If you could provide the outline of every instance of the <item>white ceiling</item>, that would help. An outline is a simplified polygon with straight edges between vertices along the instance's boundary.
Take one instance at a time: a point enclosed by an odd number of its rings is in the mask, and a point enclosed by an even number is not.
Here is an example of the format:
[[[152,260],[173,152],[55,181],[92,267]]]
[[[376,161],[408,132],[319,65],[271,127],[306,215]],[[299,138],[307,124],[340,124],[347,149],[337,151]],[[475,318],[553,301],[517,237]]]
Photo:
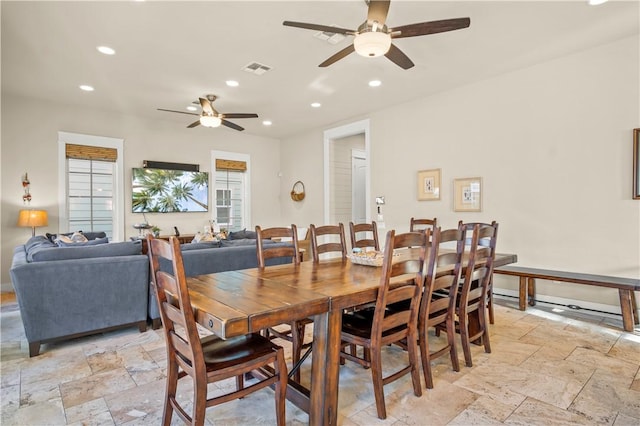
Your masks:
[[[13,2],[1,1],[2,92],[73,105],[81,105],[172,122],[183,128],[198,117],[156,111],[160,108],[182,110],[200,96],[211,92],[219,97],[214,106],[221,112],[256,112],[261,118],[232,120],[253,134],[280,138],[453,88],[639,33],[639,5],[637,1],[612,1],[596,7],[586,5],[586,0],[562,1],[392,1],[387,22],[390,27],[426,21],[470,16],[470,29],[393,41],[417,64],[406,72],[385,58],[362,58],[355,53],[324,69],[316,66],[352,41],[350,36],[335,46],[314,37],[314,31],[282,26],[284,20],[301,21],[355,29],[365,20],[367,7],[364,1],[296,1],[110,2]],[[241,70],[245,65],[255,61],[273,68],[259,77]],[[105,56],[96,51],[98,45],[107,45],[116,49],[116,56]],[[199,126],[186,132],[235,132],[229,128],[211,129]],[[91,84],[96,90],[90,93],[79,91],[79,84]],[[380,79],[383,85],[374,89],[367,86],[370,79]],[[240,81],[240,86],[232,89],[224,84],[229,79]],[[314,100],[323,103],[319,110],[309,107]],[[263,118],[274,121],[271,127],[261,125]]]

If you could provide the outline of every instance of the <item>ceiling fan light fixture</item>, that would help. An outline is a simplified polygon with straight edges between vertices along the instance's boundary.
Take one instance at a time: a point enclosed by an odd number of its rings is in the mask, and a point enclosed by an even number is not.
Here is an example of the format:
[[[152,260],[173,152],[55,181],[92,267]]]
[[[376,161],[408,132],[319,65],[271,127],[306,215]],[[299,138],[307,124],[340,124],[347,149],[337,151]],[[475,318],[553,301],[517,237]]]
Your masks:
[[[218,127],[220,126],[222,121],[219,117],[210,115],[202,115],[200,118],[200,123],[202,126],[209,127]]]
[[[369,32],[364,32],[357,35],[354,40],[354,47],[357,54],[366,57],[378,57],[387,53],[391,45],[391,36],[385,32],[381,32],[367,31]]]

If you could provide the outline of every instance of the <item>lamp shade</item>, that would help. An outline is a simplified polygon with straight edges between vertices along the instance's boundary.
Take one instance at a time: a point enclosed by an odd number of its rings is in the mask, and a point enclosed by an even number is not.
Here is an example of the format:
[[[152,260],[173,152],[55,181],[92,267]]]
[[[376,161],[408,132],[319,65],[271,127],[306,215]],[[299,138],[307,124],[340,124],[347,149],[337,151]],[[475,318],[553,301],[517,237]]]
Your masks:
[[[20,210],[18,219],[17,226],[22,227],[30,227],[34,228],[37,227],[48,226],[48,218],[47,211],[43,210],[28,210],[24,209]]]
[[[390,48],[391,44],[391,37],[389,34],[382,32],[369,31],[357,35],[354,40],[354,47],[356,52],[360,55],[366,57],[377,57],[386,54]]]
[[[221,125],[221,121],[222,121],[219,117],[210,115],[202,115],[200,118],[200,124],[206,127],[217,127]]]

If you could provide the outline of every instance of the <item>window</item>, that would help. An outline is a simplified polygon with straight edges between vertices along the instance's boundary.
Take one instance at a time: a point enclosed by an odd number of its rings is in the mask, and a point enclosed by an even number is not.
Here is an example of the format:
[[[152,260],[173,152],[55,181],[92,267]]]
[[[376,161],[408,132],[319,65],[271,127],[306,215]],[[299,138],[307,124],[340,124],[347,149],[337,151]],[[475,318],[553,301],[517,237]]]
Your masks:
[[[114,162],[85,159],[67,158],[68,183],[67,200],[67,209],[69,230],[79,230],[95,232],[105,231],[110,240],[113,239],[113,182]]]
[[[242,230],[244,222],[243,214],[244,210],[243,206],[244,198],[244,173],[227,170],[218,170],[215,175],[216,211],[216,221],[220,227],[226,228],[229,231],[233,231]]]
[[[66,232],[80,230],[87,232],[105,232],[111,241],[122,241],[124,237],[124,212],[123,167],[122,157],[123,141],[119,139],[59,132],[59,217],[58,232]]]
[[[214,219],[220,228],[224,228],[228,231],[238,231],[250,227],[250,196],[249,189],[250,185],[249,162],[249,156],[245,154],[232,153],[228,152],[214,151],[212,155],[212,169],[215,170],[213,181],[213,191],[215,202]]]

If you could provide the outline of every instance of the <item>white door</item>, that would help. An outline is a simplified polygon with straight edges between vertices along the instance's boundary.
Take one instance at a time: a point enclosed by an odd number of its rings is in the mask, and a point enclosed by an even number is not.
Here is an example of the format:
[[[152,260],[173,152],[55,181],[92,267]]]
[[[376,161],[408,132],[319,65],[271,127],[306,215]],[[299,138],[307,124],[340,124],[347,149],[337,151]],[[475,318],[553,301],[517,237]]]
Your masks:
[[[352,152],[352,219],[354,223],[362,223],[367,221],[366,214],[366,182],[367,166],[366,155],[364,151],[354,150]]]

